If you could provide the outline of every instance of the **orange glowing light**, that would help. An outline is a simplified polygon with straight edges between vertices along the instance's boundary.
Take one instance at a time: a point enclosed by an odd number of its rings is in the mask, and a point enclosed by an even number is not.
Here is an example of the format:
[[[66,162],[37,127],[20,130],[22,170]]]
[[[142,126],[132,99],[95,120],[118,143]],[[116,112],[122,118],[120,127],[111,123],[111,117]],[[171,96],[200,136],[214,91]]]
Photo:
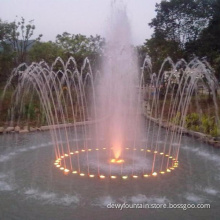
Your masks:
[[[66,154],[65,153],[65,157],[68,157],[70,155]]]
[[[161,152],[160,155],[163,155],[165,153]]]
[[[147,174],[142,175],[145,177],[149,177],[149,175]]]
[[[76,154],[80,152],[79,151],[75,151]]]
[[[162,174],[165,174],[165,172],[163,171],[159,172]]]
[[[81,152],[85,152],[84,148],[83,150],[82,148]]]
[[[89,177],[94,178],[95,176],[96,175],[90,174]]]
[[[111,163],[115,163],[119,164],[124,163],[124,160],[122,159],[111,159],[110,161]]]
[[[85,176],[85,174],[84,173],[80,173],[80,176]]]
[[[64,170],[64,167],[60,167],[60,170]]]
[[[77,171],[74,171],[71,173],[76,174],[77,174]]]
[[[153,172],[152,175],[153,176],[157,176],[157,172]]]
[[[69,153],[72,155],[75,153],[71,152]]]
[[[61,156],[61,158],[64,158],[64,156]]]
[[[104,179],[106,177],[103,175],[98,176],[102,179]]]
[[[167,169],[167,172],[171,172],[171,170],[169,169]]]
[[[123,179],[127,179],[129,177],[127,176],[122,176]]]
[[[61,165],[57,165],[55,166],[59,168],[60,166]]]
[[[67,173],[69,172],[69,169],[64,169],[64,172]]]
[[[133,174],[133,178],[138,178],[138,176],[134,175]]]
[[[151,150],[147,150],[147,152],[151,152]]]
[[[91,151],[93,149],[88,149],[88,151]]]

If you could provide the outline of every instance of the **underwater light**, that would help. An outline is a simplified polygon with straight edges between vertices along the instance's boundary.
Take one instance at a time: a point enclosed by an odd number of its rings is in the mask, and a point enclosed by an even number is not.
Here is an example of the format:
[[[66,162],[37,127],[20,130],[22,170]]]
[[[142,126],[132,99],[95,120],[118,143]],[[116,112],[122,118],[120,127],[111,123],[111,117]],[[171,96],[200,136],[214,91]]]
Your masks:
[[[157,172],[153,172],[152,175],[153,176],[157,176]]]
[[[110,162],[112,163],[119,164],[124,163],[124,160],[122,159],[111,159]]]
[[[122,179],[127,179],[129,177],[127,176],[122,176]]]
[[[175,159],[170,155],[163,152],[156,151],[152,151],[149,149],[145,150],[144,148],[136,149],[138,148],[128,148],[127,146],[126,150],[135,151],[139,151],[143,154],[147,154],[145,153],[147,152],[153,156],[154,155],[158,153],[158,156],[162,156],[160,157],[166,156],[168,161],[171,159],[171,161],[169,165],[170,167],[165,170],[167,171],[160,171],[154,172],[150,174],[145,173],[145,174],[136,173],[135,175],[131,174],[127,173],[123,175],[118,173],[117,175],[111,175],[111,172],[107,173],[107,172],[100,175],[98,171],[98,175],[94,174],[85,173],[90,170],[80,169],[83,172],[79,172],[76,170],[72,170],[72,166],[70,169],[69,160],[69,158],[78,158],[81,153],[86,152],[91,152],[92,150],[91,148],[87,149],[80,149],[76,151],[67,153],[65,153],[57,159],[54,162],[55,167],[65,172],[63,173],[66,174],[72,172],[73,174],[77,174],[81,177],[86,177],[93,178],[96,176],[101,179],[109,178],[112,179],[122,178],[124,180],[129,179],[127,178],[131,175],[131,176],[134,180],[140,177],[148,178],[146,177],[156,177],[159,173],[164,175],[166,172],[168,173],[175,169],[178,165],[178,161]],[[122,164],[126,161],[125,160],[120,158],[114,158],[109,160],[109,162],[113,164]],[[99,151],[108,149],[112,149],[113,148],[108,148],[102,147],[104,148],[95,148],[96,151]],[[120,166],[121,170],[123,167],[127,165],[127,164],[123,166]],[[78,156],[75,155],[78,154]],[[68,158],[65,157],[70,157]]]

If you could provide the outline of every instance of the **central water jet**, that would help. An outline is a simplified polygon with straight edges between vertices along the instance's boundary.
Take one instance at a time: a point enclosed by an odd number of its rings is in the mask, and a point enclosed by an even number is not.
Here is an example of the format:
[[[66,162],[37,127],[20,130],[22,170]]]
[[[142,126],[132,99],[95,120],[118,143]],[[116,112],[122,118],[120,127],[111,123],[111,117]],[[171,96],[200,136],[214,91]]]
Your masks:
[[[136,139],[140,132],[139,118],[138,111],[139,113],[140,100],[138,90],[139,81],[138,77],[137,58],[132,43],[130,26],[125,7],[120,1],[115,1],[112,5],[111,18],[108,26],[109,28],[106,39],[107,39],[105,54],[102,67],[102,75],[98,87],[98,101],[97,105],[98,113],[98,117],[102,116],[102,117],[107,119],[99,124],[98,139],[102,133],[102,137],[112,148],[115,161],[119,160],[119,158],[123,159],[123,151],[128,140],[133,143],[134,148],[136,143]]]

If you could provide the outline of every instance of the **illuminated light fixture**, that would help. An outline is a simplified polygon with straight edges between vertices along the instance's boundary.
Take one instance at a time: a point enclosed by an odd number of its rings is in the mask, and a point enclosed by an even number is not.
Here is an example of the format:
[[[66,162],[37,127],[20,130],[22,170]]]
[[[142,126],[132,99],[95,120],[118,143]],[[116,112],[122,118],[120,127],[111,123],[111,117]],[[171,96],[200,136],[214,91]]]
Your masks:
[[[152,175],[153,176],[157,176],[157,172],[153,172]]]
[[[137,150],[143,152],[148,152],[152,154],[153,155],[157,153],[161,155],[163,155],[170,159],[170,161],[169,168],[163,171],[153,172],[150,174],[142,174],[141,176],[137,175],[127,175],[129,174],[123,175],[112,175],[108,173],[104,173],[101,175],[97,176],[101,179],[109,178],[112,179],[121,178],[125,180],[131,177],[135,179],[139,178],[140,177],[146,177],[144,178],[156,176],[159,174],[163,174],[163,175],[167,172],[171,172],[177,168],[179,164],[177,159],[169,154],[167,154],[164,152],[156,151],[144,148],[128,148],[127,146],[126,150],[129,150],[133,151]],[[98,175],[90,174],[87,174],[81,173],[76,170],[73,170],[68,167],[63,167],[64,165],[62,161],[63,158],[73,155],[71,158],[77,157],[76,154],[80,154],[82,152],[90,151],[95,150],[97,151],[113,149],[115,148],[108,148],[102,147],[104,148],[84,149],[82,148],[79,150],[69,152],[68,154],[66,153],[61,156],[54,161],[54,165],[59,169],[63,171],[64,174],[69,174],[67,173],[72,172],[74,174],[79,174],[79,176],[87,176],[91,178],[93,178]],[[110,159],[110,162],[115,164],[119,164],[124,163],[124,160],[120,158],[112,158],[114,159]]]
[[[119,164],[124,163],[124,160],[122,159],[111,159],[110,162],[113,163],[118,163]]]
[[[111,159],[110,161],[111,163],[115,163],[116,161],[116,159]]]
[[[111,176],[111,179],[116,179],[116,176]]]

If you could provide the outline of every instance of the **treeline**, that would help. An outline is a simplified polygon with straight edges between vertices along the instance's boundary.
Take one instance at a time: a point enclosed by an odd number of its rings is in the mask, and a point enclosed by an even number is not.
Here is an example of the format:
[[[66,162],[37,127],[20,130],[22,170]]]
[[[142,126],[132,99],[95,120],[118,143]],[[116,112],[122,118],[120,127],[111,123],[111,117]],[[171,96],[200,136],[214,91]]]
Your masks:
[[[93,68],[97,68],[100,64],[100,58],[103,54],[103,46],[105,42],[104,38],[100,37],[99,35],[87,37],[80,34],[76,34],[76,35],[65,32],[62,34],[57,35],[55,43],[51,41],[47,42],[41,42],[42,34],[37,37],[38,38],[33,39],[35,27],[33,20],[26,22],[24,18],[22,18],[17,22],[5,22],[0,19],[0,82],[4,82],[9,76],[13,68],[24,62],[29,64],[33,62],[38,62],[45,61],[50,65],[54,62],[57,57],[61,57],[64,60],[66,60],[73,55],[80,69],[85,58],[88,57]]]
[[[216,75],[220,80],[220,0],[162,0],[160,4],[156,4],[156,16],[149,25],[153,28],[153,34],[151,38],[146,40],[143,45],[137,47],[139,55],[140,66],[147,53],[151,57],[153,66],[153,72],[158,72],[165,58],[170,56],[175,62],[182,58],[188,61],[196,56],[207,59],[216,72]],[[85,57],[88,57],[93,68],[100,68],[100,58],[104,52],[105,39],[97,35],[88,37],[80,34],[75,35],[65,32],[56,36],[56,42],[41,42],[42,34],[33,39],[35,27],[33,20],[27,22],[22,17],[19,22],[7,22],[0,20],[0,82],[5,81],[8,77],[13,68],[24,62],[28,63],[35,62],[45,61],[50,65],[59,55],[63,60],[67,60],[71,55],[75,58],[79,67],[81,66]]]
[[[144,44],[138,48],[141,59],[143,60],[146,53],[151,57],[153,65],[153,71],[158,72],[164,59],[169,55],[175,62],[180,59],[183,58],[189,61],[195,56],[207,59],[216,72],[216,76],[220,79],[220,4],[220,0],[163,0],[162,2],[156,5],[156,16],[149,24],[154,31],[151,39],[146,40]]]

